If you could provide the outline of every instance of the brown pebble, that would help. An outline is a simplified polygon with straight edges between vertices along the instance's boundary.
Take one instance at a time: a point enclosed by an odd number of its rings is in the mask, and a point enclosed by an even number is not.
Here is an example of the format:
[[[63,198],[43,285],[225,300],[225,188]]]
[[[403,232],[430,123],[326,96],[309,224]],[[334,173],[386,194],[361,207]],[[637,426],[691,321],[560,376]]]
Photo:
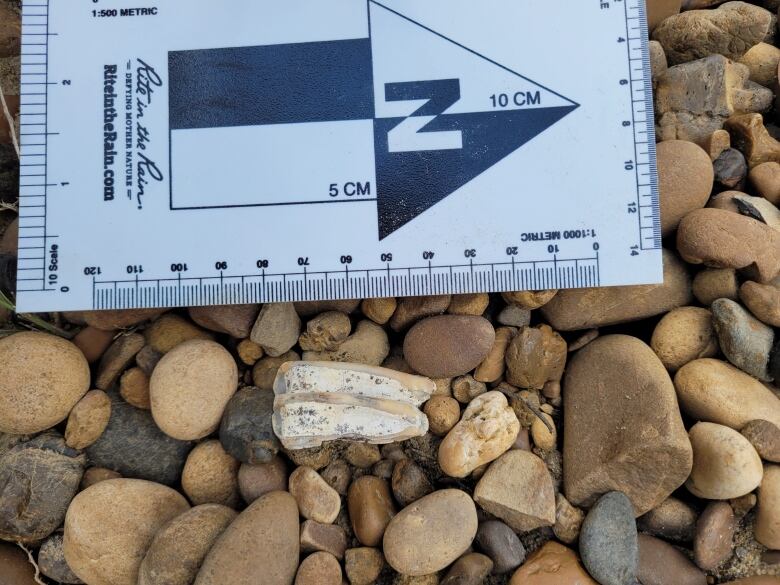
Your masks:
[[[199,444],[189,453],[183,469],[181,479],[182,489],[193,505],[210,504],[219,504],[233,508],[237,507],[239,500],[238,472],[240,463],[226,452],[218,440],[210,440]]]
[[[352,442],[348,446],[344,453],[344,457],[350,465],[362,469],[367,469],[376,463],[382,458],[378,446],[372,444]]]
[[[644,534],[638,534],[639,550],[639,562],[637,576],[643,585],[707,585],[706,576],[677,549],[661,540]]]
[[[669,371],[674,372],[686,364],[696,359],[710,357],[715,357],[718,353],[718,340],[713,325],[712,314],[709,310],[699,307],[680,307],[666,314],[654,329],[650,345],[663,364]]]
[[[144,338],[141,334],[135,333],[122,335],[117,338],[103,355],[97,368],[94,385],[99,389],[106,390],[110,388],[124,370],[125,370],[145,344]]]
[[[115,471],[109,469],[97,467],[91,467],[85,471],[81,481],[80,488],[82,491],[102,481],[121,478],[121,474]]]
[[[109,331],[115,331],[119,329],[126,329],[158,317],[166,311],[165,309],[131,309],[129,310],[91,311],[82,312],[81,315],[85,323],[93,327]]]
[[[744,154],[751,169],[756,166],[766,162],[780,162],[780,142],[770,135],[764,124],[763,116],[759,113],[740,113],[731,116],[724,122],[724,128],[729,131],[733,145]]]
[[[341,585],[342,581],[342,574],[340,565],[337,559],[332,555],[326,552],[316,552],[303,559],[298,569],[295,579],[295,585]]]
[[[331,524],[324,524],[311,520],[306,520],[301,527],[300,539],[301,541],[301,552],[306,553],[321,551],[327,552],[339,559],[343,559],[347,544],[347,539],[346,534],[343,528],[337,525]]]
[[[731,557],[733,549],[733,540],[737,527],[737,522],[731,506],[726,502],[719,501],[710,503],[704,510],[697,521],[694,542],[694,560],[699,567],[707,571],[715,571],[720,565]]]
[[[339,494],[331,487],[325,481],[312,467],[301,466],[294,470],[288,479],[289,490],[297,502],[301,515],[305,518],[328,524],[334,523],[341,508],[341,500]]]
[[[637,520],[638,528],[642,531],[669,540],[681,542],[688,542],[693,539],[697,517],[696,513],[689,505],[674,497],[669,497]]]
[[[389,322],[390,328],[395,331],[402,331],[424,318],[436,315],[440,315],[446,311],[451,301],[451,295],[434,295],[428,296],[406,297],[399,300],[398,305]]]
[[[385,480],[372,476],[363,476],[353,481],[349,489],[347,499],[349,516],[351,520],[353,530],[358,541],[365,546],[376,546],[380,544],[386,528],[395,514],[395,510],[389,486]]]
[[[318,314],[306,324],[306,330],[300,335],[298,343],[303,351],[334,351],[350,336],[352,324],[348,315],[342,312],[331,311]]]
[[[764,323],[773,327],[780,327],[780,288],[771,284],[764,284],[748,281],[741,286],[739,293],[740,298],[744,304],[753,314],[757,318]]]
[[[692,286],[693,294],[700,303],[706,306],[711,305],[716,299],[725,298],[732,300],[737,300],[739,286],[735,270],[732,268],[705,268],[695,275]]]
[[[370,585],[374,584],[380,573],[384,565],[384,557],[379,549],[367,547],[351,548],[345,552],[345,571],[351,585]]]
[[[453,295],[447,310],[448,314],[482,316],[489,304],[489,295],[485,293],[476,293],[470,294]]]
[[[780,204],[780,164],[777,162],[766,162],[753,167],[749,174],[749,180],[760,195],[775,205]]]
[[[151,410],[149,391],[149,376],[139,367],[135,367],[127,370],[123,373],[120,379],[120,394],[125,401],[134,407],[146,410]]]
[[[240,343],[237,346],[236,350],[239,357],[245,365],[252,366],[257,363],[258,360],[263,357],[264,352],[261,346],[248,339],[242,339]]]
[[[480,382],[494,382],[498,380],[503,376],[505,369],[505,359],[506,351],[512,339],[517,333],[517,329],[512,327],[500,327],[495,331],[496,335],[494,343],[490,351],[484,360],[475,371],[474,375],[474,379]]]
[[[244,501],[249,504],[265,494],[275,491],[286,491],[288,483],[288,478],[286,465],[283,459],[277,455],[268,463],[262,463],[253,465],[244,463],[239,467],[238,477],[239,490]]]
[[[451,566],[440,585],[482,585],[493,569],[493,562],[488,556],[478,553],[471,552],[462,556]]]
[[[41,582],[35,578],[35,569],[25,552],[14,544],[6,543],[0,543],[0,585],[36,585]],[[4,8],[0,7],[0,16]]]
[[[658,143],[657,148],[662,234],[667,235],[676,230],[682,218],[691,211],[704,207],[712,191],[714,176],[713,165],[707,153],[699,146],[691,142],[679,140],[668,140]]]
[[[113,331],[106,331],[88,326],[80,331],[72,340],[75,345],[81,350],[87,360],[90,364],[94,363],[100,359],[112,342],[115,334]]]
[[[780,271],[780,232],[752,218],[735,214],[721,209],[706,208],[691,212],[681,221],[677,237],[677,248],[683,258],[689,263],[724,268],[749,269],[751,277],[760,282],[766,282],[776,277]]]
[[[212,339],[212,335],[204,331],[187,320],[177,315],[169,313],[161,316],[152,323],[144,332],[147,344],[161,354],[165,354],[182,343],[195,339],[208,340]]]
[[[342,496],[346,496],[352,477],[352,472],[347,463],[341,460],[337,460],[328,464],[321,472],[323,479]]]
[[[483,382],[479,382],[471,375],[466,375],[453,379],[451,383],[452,395],[456,400],[462,404],[467,404],[479,396],[487,392],[487,385]]]
[[[361,304],[361,309],[364,315],[371,320],[380,325],[386,324],[391,318],[397,307],[397,300],[393,297],[385,298],[371,298],[363,300]]]
[[[729,503],[732,508],[737,519],[741,519],[757,505],[757,497],[753,492],[739,497],[730,499],[729,498]]]
[[[406,335],[404,342],[404,355],[410,366],[419,373],[434,378],[443,378],[459,376],[468,373],[479,365],[489,353],[495,340],[495,332],[490,322],[481,317],[453,315],[445,315],[425,319],[416,324]]]
[[[240,305],[229,305],[198,307],[190,307],[189,316],[195,323],[208,330],[229,335],[235,338],[243,339],[248,337],[260,309],[260,305],[252,304],[244,304]]]
[[[284,363],[290,361],[300,361],[300,355],[294,351],[290,351],[277,357],[266,356],[258,360],[254,366],[252,372],[252,379],[255,386],[262,390],[269,391],[273,391],[273,384],[279,368]]]
[[[780,428],[770,422],[763,420],[755,420],[748,423],[741,431],[742,435],[746,437],[764,460],[777,463],[780,463]]]
[[[136,354],[135,358],[137,366],[141,368],[147,376],[151,376],[154,369],[162,357],[162,355],[147,344]]]
[[[108,396],[101,390],[93,390],[86,393],[82,398],[73,408],[69,414],[64,436],[67,445],[74,449],[81,450],[93,444],[102,434],[108,424],[111,412],[111,402]]]
[[[392,475],[392,480],[391,484],[393,493],[397,502],[404,507],[434,491],[434,488],[428,479],[420,466],[419,466],[410,459],[404,459],[395,463]]]
[[[520,388],[542,389],[546,382],[560,380],[566,363],[567,355],[567,345],[563,338],[547,325],[523,328],[511,341],[507,349],[505,358],[507,366],[506,378],[509,383]]]
[[[425,404],[423,410],[428,419],[430,432],[438,436],[444,436],[456,425],[460,418],[460,404],[454,399],[447,396],[433,396]]]
[[[559,292],[553,288],[549,290],[507,292],[501,293],[503,299],[508,303],[516,306],[522,309],[529,310],[537,309],[548,303]]]
[[[546,544],[529,556],[527,560],[513,575],[508,585],[599,585],[586,572],[577,555],[574,551],[554,541],[548,541]]]

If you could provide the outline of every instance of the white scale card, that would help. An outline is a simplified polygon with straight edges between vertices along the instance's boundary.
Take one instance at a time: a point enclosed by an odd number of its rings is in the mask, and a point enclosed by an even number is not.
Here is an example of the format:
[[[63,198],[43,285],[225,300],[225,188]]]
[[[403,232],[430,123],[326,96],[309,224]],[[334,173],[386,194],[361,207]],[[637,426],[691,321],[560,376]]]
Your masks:
[[[643,0],[203,0],[153,0],[144,6],[125,0],[24,0],[21,111],[20,235],[17,305],[19,311],[110,309],[607,286],[660,282],[662,274],[653,113],[645,9]]]

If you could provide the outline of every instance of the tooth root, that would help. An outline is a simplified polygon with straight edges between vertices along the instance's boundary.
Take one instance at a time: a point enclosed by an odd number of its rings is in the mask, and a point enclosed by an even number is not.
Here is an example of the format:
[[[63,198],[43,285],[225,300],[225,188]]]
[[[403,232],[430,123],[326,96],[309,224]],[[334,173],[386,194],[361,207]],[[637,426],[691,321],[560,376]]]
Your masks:
[[[287,362],[281,366],[274,383],[275,398],[274,403],[273,428],[283,445],[289,449],[299,449],[319,446],[325,441],[340,439],[360,440],[376,444],[395,442],[422,435],[428,430],[428,420],[417,407],[429,399],[436,387],[432,380],[383,368],[354,364],[331,362]]]

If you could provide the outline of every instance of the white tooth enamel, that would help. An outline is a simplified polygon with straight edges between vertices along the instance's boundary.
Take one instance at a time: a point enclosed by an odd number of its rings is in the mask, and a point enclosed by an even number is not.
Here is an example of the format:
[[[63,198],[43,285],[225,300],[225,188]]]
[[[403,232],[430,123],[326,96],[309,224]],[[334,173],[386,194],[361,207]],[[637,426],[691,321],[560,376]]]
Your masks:
[[[417,407],[429,399],[435,388],[434,382],[427,378],[378,367],[336,362],[287,362],[280,367],[274,383],[275,398],[274,403],[273,428],[283,445],[289,449],[299,449],[319,446],[325,441],[340,439],[360,440],[376,444],[384,444],[422,435],[428,430],[428,419]]]

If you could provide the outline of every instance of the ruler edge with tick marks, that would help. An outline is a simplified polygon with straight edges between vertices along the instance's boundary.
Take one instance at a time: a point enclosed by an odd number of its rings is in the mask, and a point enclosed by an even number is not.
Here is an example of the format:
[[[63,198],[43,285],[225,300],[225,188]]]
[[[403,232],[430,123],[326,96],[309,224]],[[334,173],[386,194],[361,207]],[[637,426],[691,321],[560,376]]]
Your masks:
[[[421,265],[398,267],[389,264],[363,269],[345,264],[343,270],[309,271],[306,266],[296,272],[272,272],[259,268],[256,274],[232,275],[220,270],[218,275],[140,279],[139,274],[120,280],[102,280],[92,275],[92,298],[84,302],[83,309],[119,309],[274,302],[335,300],[374,297],[473,293],[601,286],[601,260],[597,249],[593,255],[525,261],[487,262],[435,265],[431,259]],[[51,261],[57,258],[57,235],[50,232],[47,202],[51,190],[60,185],[50,181],[47,163],[50,139],[58,135],[48,125],[49,86],[57,84],[49,79],[48,60],[51,39],[58,35],[49,28],[49,5],[62,0],[23,0],[21,84],[21,138],[19,255],[17,289],[24,301],[24,293],[50,293],[67,292],[52,276]],[[637,192],[638,247],[642,250],[661,250],[659,199],[655,158],[655,133],[646,12],[643,0],[615,0],[612,5],[625,11],[625,40],[629,70],[627,84],[632,96],[632,128],[634,135],[634,168]]]

